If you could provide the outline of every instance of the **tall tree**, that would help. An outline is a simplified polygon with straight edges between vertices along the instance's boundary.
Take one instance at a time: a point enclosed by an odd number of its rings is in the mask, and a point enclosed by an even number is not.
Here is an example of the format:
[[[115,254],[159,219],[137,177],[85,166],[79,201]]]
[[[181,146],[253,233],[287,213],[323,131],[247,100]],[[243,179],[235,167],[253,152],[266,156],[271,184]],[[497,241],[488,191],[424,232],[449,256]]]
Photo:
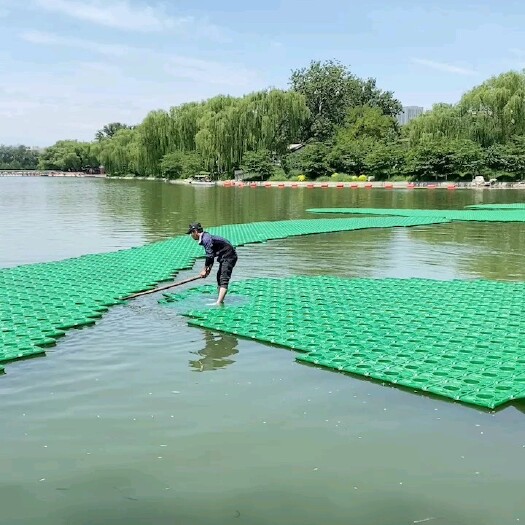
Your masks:
[[[38,168],[46,170],[75,171],[81,171],[86,168],[98,165],[98,161],[91,143],[84,142],[80,142],[72,140],[63,140],[48,148],[43,152],[39,160]]]
[[[525,134],[525,72],[517,72],[511,71],[489,79],[463,96],[458,105],[459,110],[466,120],[471,138],[486,146],[496,143],[504,143],[510,140],[512,136]]]
[[[34,169],[37,167],[39,156],[39,152],[24,145],[12,146],[0,145],[0,169],[11,169],[15,170],[24,169]]]
[[[137,132],[133,129],[121,129],[109,140],[104,141],[98,145],[99,149],[98,154],[102,165],[104,165],[106,172],[112,175],[128,175],[133,174],[137,175],[141,174],[138,165],[138,151]]]
[[[329,60],[324,62],[312,61],[308,67],[295,70],[291,73],[290,83],[292,90],[304,95],[310,112],[310,118],[304,130],[303,139],[325,140],[331,136],[337,127],[343,124],[349,109],[353,107],[367,105],[380,108],[383,113],[394,116],[401,111],[401,105],[393,96],[392,92],[385,92],[377,88],[375,79],[363,80],[354,75],[349,68],[334,60]]]
[[[525,134],[525,72],[519,72],[511,71],[489,79],[463,95],[459,103],[455,105],[445,104],[438,104],[433,107],[432,111],[428,112],[409,123],[406,130],[410,139],[411,145],[416,145],[420,142],[431,139],[452,138],[472,139],[485,148],[494,144],[509,142],[515,136]]]
[[[97,131],[95,138],[97,141],[101,141],[105,139],[113,137],[119,130],[126,129],[130,129],[133,127],[119,122],[114,122],[106,125],[100,130]]]

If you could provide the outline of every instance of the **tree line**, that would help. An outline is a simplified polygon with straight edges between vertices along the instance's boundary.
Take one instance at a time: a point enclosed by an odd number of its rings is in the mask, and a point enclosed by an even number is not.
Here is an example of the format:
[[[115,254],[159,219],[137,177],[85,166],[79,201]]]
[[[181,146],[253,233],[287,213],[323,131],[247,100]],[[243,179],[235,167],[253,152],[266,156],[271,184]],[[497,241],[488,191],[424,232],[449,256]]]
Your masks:
[[[39,152],[26,146],[21,145],[13,146],[0,145],[0,170],[24,170],[26,169],[31,170],[36,169],[39,159]]]
[[[60,141],[45,150],[38,158],[38,168],[77,171],[103,164],[108,175],[131,175],[177,179],[205,172],[217,178],[231,178],[235,170],[241,170],[251,178],[352,180],[358,178],[427,180],[432,179],[469,180],[478,175],[501,180],[521,180],[525,169],[525,73],[512,71],[491,78],[464,94],[457,104],[438,104],[406,125],[399,127],[396,117],[403,108],[392,92],[379,89],[374,79],[360,79],[348,67],[336,61],[313,61],[308,66],[292,72],[287,90],[269,89],[237,97],[219,95],[205,101],[187,103],[165,110],[152,111],[136,127],[114,122],[97,132],[94,142]]]

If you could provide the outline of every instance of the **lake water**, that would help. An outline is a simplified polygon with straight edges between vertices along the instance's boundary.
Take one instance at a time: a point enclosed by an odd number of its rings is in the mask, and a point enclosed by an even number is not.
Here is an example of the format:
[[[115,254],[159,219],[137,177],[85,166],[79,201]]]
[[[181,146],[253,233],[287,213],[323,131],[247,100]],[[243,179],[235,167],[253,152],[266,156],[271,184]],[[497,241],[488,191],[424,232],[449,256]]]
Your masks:
[[[518,402],[493,412],[296,363],[291,351],[188,326],[176,309],[156,304],[159,297],[150,295],[111,309],[94,327],[70,331],[45,357],[9,364],[1,381],[0,525],[180,525],[266,524],[301,525],[399,525],[430,522],[439,525],[501,525],[525,522],[525,402]],[[320,217],[304,213],[308,207],[357,207],[461,208],[467,204],[525,201],[523,190],[383,190],[190,187],[159,182],[91,179],[0,178],[0,266],[14,266],[130,247],[184,233],[188,223],[199,219],[205,226],[256,221]],[[523,224],[453,223],[426,227],[360,231],[292,238],[240,248],[234,279],[328,274],[343,277],[404,277],[525,280],[525,228]],[[193,270],[179,273],[177,280],[192,276],[203,266],[200,259]]]

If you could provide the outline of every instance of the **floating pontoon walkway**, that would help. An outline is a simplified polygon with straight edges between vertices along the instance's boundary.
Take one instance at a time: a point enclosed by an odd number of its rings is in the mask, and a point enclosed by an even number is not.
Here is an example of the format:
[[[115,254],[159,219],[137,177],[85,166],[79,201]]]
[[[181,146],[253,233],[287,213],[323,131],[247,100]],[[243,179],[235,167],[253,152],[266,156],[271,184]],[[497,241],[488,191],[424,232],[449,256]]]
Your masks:
[[[431,393],[467,403],[492,408],[514,399],[525,397],[525,284],[479,280],[471,281],[440,281],[421,279],[344,279],[332,277],[294,277],[282,279],[255,279],[232,283],[229,293],[243,295],[250,301],[242,305],[186,311],[190,324],[282,346],[305,353],[297,360]],[[204,286],[176,294],[166,294],[164,302],[182,301],[190,295],[202,293],[216,294],[215,286]]]
[[[203,256],[203,249],[187,236],[180,236],[175,238],[136,248],[109,253],[89,255],[62,261],[0,269],[0,363],[45,353],[45,348],[52,345],[70,329],[94,324],[110,306],[121,303],[122,299],[134,293],[154,288],[158,283],[171,280],[176,272],[191,268],[197,258]],[[442,218],[383,217],[379,218],[301,220],[253,223],[209,228],[210,232],[224,236],[238,246],[294,236],[371,228],[384,228],[416,226],[448,222]]]
[[[429,217],[443,218],[452,221],[504,222],[525,222],[525,208],[515,207],[511,208],[502,208],[457,210],[421,209],[398,209],[376,208],[312,208],[306,211],[318,214],[348,214],[382,216]]]

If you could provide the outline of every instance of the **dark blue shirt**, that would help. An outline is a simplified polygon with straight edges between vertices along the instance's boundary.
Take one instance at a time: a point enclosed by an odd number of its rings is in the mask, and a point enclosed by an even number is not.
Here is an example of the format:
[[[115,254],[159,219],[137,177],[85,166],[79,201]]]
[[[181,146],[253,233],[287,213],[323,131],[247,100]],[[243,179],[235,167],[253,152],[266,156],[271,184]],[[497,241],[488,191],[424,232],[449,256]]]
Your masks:
[[[207,232],[203,232],[200,239],[199,244],[204,247],[206,255],[205,266],[210,268],[212,265],[216,256],[219,263],[224,259],[233,258],[237,257],[236,251],[231,243],[227,240],[221,237],[213,235]]]

